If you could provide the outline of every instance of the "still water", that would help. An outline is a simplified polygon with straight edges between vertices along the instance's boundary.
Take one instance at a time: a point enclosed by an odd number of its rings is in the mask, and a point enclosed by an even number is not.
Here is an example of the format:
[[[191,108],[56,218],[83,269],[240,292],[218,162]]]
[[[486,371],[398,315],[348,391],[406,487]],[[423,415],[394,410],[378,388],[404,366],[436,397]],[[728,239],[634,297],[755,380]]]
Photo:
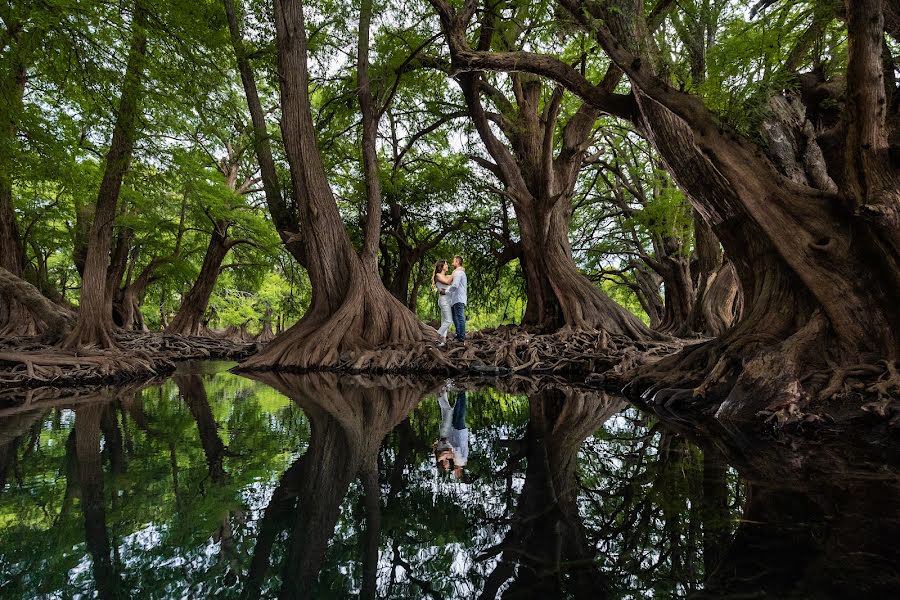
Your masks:
[[[184,363],[172,378],[144,387],[73,391],[0,408],[0,597],[7,598],[565,598],[900,598],[900,477],[890,431],[881,445],[848,446],[841,435],[824,433],[802,441],[752,435],[643,413],[616,397],[557,383],[522,381],[489,387],[437,380],[340,378],[330,375],[264,375],[257,381],[228,373],[229,363]]]

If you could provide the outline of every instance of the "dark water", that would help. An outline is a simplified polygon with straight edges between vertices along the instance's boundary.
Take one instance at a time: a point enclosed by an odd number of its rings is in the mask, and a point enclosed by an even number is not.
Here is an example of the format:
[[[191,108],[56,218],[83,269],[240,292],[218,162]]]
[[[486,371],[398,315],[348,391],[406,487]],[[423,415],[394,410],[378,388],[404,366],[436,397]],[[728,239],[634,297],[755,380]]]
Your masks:
[[[255,598],[259,597],[368,598],[900,598],[900,502],[896,449],[888,436],[879,444],[847,444],[845,435],[824,433],[802,442],[724,431],[716,426],[648,415],[614,397],[566,385],[523,381],[492,388],[407,379],[339,379],[333,376],[264,376],[265,383],[227,373],[228,363],[184,364],[173,378],[152,386],[61,393],[0,409],[0,593],[3,598]]]

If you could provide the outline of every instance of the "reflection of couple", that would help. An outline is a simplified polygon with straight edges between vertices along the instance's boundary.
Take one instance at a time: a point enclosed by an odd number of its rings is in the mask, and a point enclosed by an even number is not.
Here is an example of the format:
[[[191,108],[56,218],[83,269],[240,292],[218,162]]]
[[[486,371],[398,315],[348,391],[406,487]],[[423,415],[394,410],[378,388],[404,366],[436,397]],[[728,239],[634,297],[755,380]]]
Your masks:
[[[452,470],[457,479],[461,479],[466,465],[469,451],[469,435],[465,424],[466,410],[466,392],[461,390],[457,393],[456,402],[452,407],[448,400],[448,392],[446,388],[439,393],[438,400],[441,412],[441,423],[439,433],[439,438],[435,443],[435,454],[438,465],[445,473]]]
[[[467,301],[467,277],[463,265],[463,259],[459,256],[453,256],[453,272],[447,275],[448,267],[446,260],[438,260],[433,274],[432,289],[438,293],[438,303],[441,314],[441,322],[438,333],[441,338],[441,344],[445,343],[450,324],[454,324],[455,332],[454,339],[461,342],[465,341],[465,331],[466,323],[464,311]]]

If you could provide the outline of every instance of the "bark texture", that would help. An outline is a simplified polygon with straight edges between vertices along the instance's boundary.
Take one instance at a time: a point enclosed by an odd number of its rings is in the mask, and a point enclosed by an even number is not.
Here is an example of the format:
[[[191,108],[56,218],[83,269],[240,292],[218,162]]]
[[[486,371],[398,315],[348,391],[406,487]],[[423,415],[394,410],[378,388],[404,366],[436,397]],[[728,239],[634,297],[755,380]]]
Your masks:
[[[240,24],[240,6],[235,7],[235,0],[223,0],[232,45],[251,117],[255,139],[254,147],[260,169],[261,179],[268,209],[274,223],[287,249],[301,265],[306,265],[301,226],[296,210],[287,202],[282,190],[272,153],[270,138],[266,124],[265,115],[259,95],[254,72],[245,47]]]
[[[13,174],[16,170],[15,163],[16,137],[23,108],[23,98],[27,81],[27,67],[39,42],[42,29],[38,26],[27,27],[13,20],[6,20],[6,41],[8,45],[6,61],[8,68],[0,70],[0,129],[0,267],[10,272],[13,276],[22,277],[24,269],[24,254],[13,202]],[[9,295],[0,292],[0,337],[15,335],[29,335],[37,333],[38,329],[26,307]]]
[[[147,47],[147,11],[138,0],[134,6],[134,15],[129,53],[110,147],[106,156],[104,173],[100,186],[88,238],[77,324],[63,344],[68,347],[97,346],[104,348],[114,348],[116,344],[113,338],[112,295],[107,292],[107,274],[110,263],[110,254],[114,221],[116,216],[119,194],[125,174],[128,169],[137,133]]]
[[[228,223],[222,220],[213,221],[213,228],[201,268],[195,281],[189,292],[184,296],[179,310],[166,328],[165,332],[186,335],[201,335],[205,321],[205,314],[221,270],[224,261],[229,251],[238,241],[228,237]]]
[[[48,340],[55,341],[64,336],[73,326],[75,322],[75,316],[71,311],[52,302],[41,294],[39,290],[26,281],[14,275],[4,268],[0,267],[0,296],[7,299],[11,302],[10,307],[16,306],[18,311],[26,311],[34,321],[42,325],[41,329]]]
[[[282,117],[281,125],[294,196],[297,200],[309,277],[312,287],[312,301],[309,310],[297,324],[271,342],[261,353],[241,364],[245,369],[290,368],[298,369],[334,364],[344,351],[371,348],[396,342],[436,339],[436,332],[421,323],[415,315],[385,289],[377,274],[376,256],[381,216],[380,201],[376,200],[374,187],[368,186],[370,212],[377,205],[377,210],[367,213],[366,240],[361,254],[357,254],[349,239],[328,181],[317,145],[310,107],[307,65],[307,44],[302,2],[275,2],[275,17],[280,72],[284,74],[280,81]]]

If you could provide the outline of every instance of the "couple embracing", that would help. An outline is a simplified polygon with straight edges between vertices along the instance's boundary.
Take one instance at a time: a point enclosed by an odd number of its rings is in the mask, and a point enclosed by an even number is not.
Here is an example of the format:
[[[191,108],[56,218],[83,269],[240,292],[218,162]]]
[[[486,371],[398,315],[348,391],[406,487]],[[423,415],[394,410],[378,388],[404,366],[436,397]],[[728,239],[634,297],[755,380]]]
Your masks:
[[[432,288],[438,295],[438,303],[441,315],[441,322],[438,332],[441,339],[441,345],[446,344],[448,330],[452,322],[455,332],[454,339],[461,342],[465,341],[465,331],[466,323],[464,310],[467,303],[467,278],[461,256],[453,256],[453,272],[448,274],[448,265],[446,260],[438,260],[435,265],[432,283]]]

